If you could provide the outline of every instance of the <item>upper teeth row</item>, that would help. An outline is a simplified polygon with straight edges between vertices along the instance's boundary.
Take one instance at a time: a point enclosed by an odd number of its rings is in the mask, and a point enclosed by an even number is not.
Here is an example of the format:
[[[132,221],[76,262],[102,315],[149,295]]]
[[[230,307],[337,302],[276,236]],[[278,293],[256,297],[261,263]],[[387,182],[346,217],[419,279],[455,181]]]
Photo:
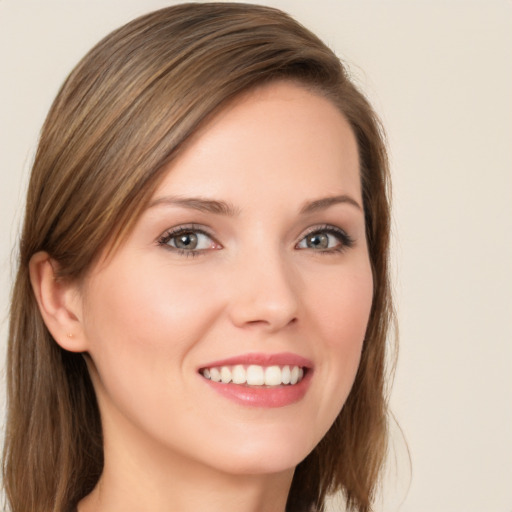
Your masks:
[[[240,384],[246,384],[252,386],[260,386],[264,385],[271,386],[285,385],[289,384],[294,385],[302,379],[304,374],[303,368],[296,366],[292,366],[286,365],[282,367],[276,365],[265,367],[257,365],[250,365],[246,367],[242,365],[236,365],[234,366],[227,366],[206,368],[201,371],[202,375],[206,378],[216,382]]]

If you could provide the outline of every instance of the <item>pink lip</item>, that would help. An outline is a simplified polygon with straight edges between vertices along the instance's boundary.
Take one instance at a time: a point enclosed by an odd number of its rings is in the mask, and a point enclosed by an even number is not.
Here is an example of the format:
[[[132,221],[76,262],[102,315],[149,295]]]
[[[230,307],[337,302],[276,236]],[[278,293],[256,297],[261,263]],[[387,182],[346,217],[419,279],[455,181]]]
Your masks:
[[[300,366],[306,369],[303,379],[295,385],[285,385],[273,387],[253,387],[245,385],[227,384],[212,381],[202,377],[204,382],[212,389],[223,396],[241,405],[265,408],[283,407],[299,401],[304,397],[309,387],[313,373],[313,365],[311,361],[295,354],[290,353],[268,354],[251,353],[213,362],[203,366],[200,368],[207,368],[240,364],[246,365],[255,364],[263,366],[282,365]]]
[[[281,365],[299,366],[310,369],[314,366],[310,360],[292,353],[278,353],[274,354],[254,353],[249,353],[220,360],[218,360],[201,366],[201,368],[208,368],[224,366],[230,366],[239,364],[246,365],[254,364],[264,366]]]

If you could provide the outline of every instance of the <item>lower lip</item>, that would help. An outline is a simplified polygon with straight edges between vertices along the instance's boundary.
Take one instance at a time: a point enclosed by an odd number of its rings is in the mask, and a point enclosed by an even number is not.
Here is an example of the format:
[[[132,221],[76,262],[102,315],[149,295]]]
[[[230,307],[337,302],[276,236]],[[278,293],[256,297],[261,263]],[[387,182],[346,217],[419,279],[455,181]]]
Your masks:
[[[294,385],[271,386],[267,387],[259,386],[251,386],[232,384],[226,384],[209,380],[202,377],[205,383],[218,393],[227,398],[239,404],[252,407],[271,408],[283,407],[300,401],[305,395],[309,387],[312,375],[312,371],[308,370],[301,381]]]

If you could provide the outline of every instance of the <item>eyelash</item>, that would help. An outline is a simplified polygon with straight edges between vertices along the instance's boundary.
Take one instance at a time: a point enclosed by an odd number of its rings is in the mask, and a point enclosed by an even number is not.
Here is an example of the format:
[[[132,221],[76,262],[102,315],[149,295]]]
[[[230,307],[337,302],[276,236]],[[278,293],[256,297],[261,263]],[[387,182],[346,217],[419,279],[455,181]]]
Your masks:
[[[194,257],[205,254],[208,250],[206,249],[194,249],[186,250],[170,246],[169,241],[183,234],[197,234],[206,236],[211,239],[214,243],[219,244],[209,232],[198,226],[192,224],[190,225],[185,225],[174,228],[167,231],[157,240],[158,245],[163,247],[168,250],[187,257]],[[325,255],[336,253],[340,253],[352,247],[355,243],[354,239],[343,230],[335,226],[326,224],[321,226],[316,226],[307,231],[295,245],[295,248],[308,237],[317,234],[326,234],[335,236],[340,241],[339,245],[331,248],[320,250],[312,250],[313,252]]]
[[[190,225],[185,225],[170,229],[163,234],[157,241],[158,245],[163,247],[168,250],[187,257],[194,257],[202,255],[206,253],[207,249],[193,249],[189,250],[181,249],[169,245],[170,240],[184,234],[198,234],[206,236],[211,239],[214,243],[219,244],[209,232],[198,226],[192,224]]]
[[[317,234],[326,234],[335,236],[340,242],[340,244],[332,248],[315,251],[313,252],[325,255],[329,255],[335,253],[340,253],[354,246],[355,240],[342,229],[332,225],[325,224],[321,226],[316,226],[307,231],[296,245],[296,246],[308,237]]]

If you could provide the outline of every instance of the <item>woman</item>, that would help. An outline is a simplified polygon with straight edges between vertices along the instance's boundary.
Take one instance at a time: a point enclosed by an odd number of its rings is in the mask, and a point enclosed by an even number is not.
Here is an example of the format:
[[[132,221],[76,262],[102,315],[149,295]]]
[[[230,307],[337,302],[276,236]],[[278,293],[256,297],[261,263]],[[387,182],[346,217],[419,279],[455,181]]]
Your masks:
[[[385,347],[391,309],[387,262],[389,220],[387,160],[379,124],[372,109],[348,78],[338,59],[320,40],[282,12],[266,7],[224,3],[179,5],[143,16],[107,36],[81,61],[63,85],[45,122],[31,176],[11,313],[8,371],[8,412],[3,477],[12,511],[209,510],[321,511],[328,493],[342,490],[349,510],[369,512],[386,448]]]

